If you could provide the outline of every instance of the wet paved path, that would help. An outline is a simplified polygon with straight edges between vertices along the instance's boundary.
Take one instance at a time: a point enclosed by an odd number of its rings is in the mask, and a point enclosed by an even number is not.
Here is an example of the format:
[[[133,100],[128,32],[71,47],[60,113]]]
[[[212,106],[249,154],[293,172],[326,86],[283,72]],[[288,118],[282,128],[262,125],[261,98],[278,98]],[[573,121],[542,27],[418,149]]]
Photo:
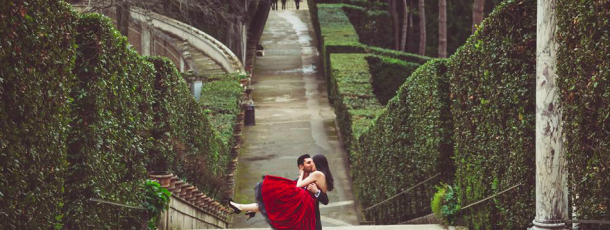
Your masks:
[[[335,182],[335,190],[328,193],[330,202],[328,206],[320,205],[323,227],[357,225],[358,223],[351,184],[348,176],[346,154],[340,147],[335,126],[335,114],[328,101],[325,81],[319,66],[319,61],[314,32],[305,1],[299,10],[271,11],[260,43],[265,47],[265,57],[257,57],[253,77],[253,98],[256,108],[256,126],[245,126],[243,133],[243,140],[237,173],[236,201],[251,203],[255,201],[253,187],[266,174],[296,179],[298,175],[296,160],[301,154],[323,154],[327,156]],[[234,215],[232,228],[251,228],[268,227],[262,216],[258,216],[247,222],[243,215]]]

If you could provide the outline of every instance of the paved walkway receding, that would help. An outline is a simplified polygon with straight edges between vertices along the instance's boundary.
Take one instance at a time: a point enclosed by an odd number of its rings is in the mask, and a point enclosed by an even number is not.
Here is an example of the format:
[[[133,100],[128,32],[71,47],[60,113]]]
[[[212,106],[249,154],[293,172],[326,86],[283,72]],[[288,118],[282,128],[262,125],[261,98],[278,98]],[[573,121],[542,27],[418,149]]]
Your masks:
[[[256,126],[245,126],[243,133],[243,141],[237,170],[236,193],[235,200],[244,203],[255,203],[253,188],[263,175],[273,175],[296,179],[298,175],[296,160],[301,154],[323,154],[327,156],[335,182],[335,190],[328,193],[330,202],[328,206],[321,205],[322,223],[324,227],[358,225],[358,221],[352,189],[347,169],[345,152],[341,149],[335,124],[335,114],[328,101],[325,81],[320,66],[314,32],[305,1],[299,10],[271,11],[260,44],[264,46],[265,56],[257,57],[253,75],[253,98],[256,108]],[[232,228],[269,228],[262,216],[257,216],[248,222],[243,214],[233,216]]]

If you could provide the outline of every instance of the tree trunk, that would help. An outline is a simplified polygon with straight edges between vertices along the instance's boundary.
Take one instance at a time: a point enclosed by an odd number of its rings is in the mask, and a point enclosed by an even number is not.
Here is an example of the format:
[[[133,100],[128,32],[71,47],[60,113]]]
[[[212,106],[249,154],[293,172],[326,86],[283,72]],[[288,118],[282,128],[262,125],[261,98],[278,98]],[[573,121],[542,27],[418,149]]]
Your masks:
[[[474,0],[473,7],[473,16],[472,33],[474,33],[475,32],[477,27],[481,22],[483,19],[484,8],[485,0]]]
[[[419,51],[419,55],[425,55],[426,45],[426,30],[425,13],[424,0],[419,0],[419,4],[418,5],[419,9],[420,29],[420,36]]]
[[[562,106],[559,99],[556,70],[557,56],[557,43],[556,39],[557,21],[555,10],[557,0],[537,1],[537,35],[536,58],[536,177],[536,216],[534,222],[534,229],[544,229],[565,228],[564,220],[568,218],[568,199],[566,162],[563,150],[562,115]]]
[[[400,33],[399,26],[398,13],[396,8],[397,6],[396,0],[388,0],[390,1],[388,5],[388,10],[391,16],[392,20],[393,31],[394,39],[394,49],[396,50],[400,50]]]
[[[130,7],[130,4],[126,1],[122,1],[117,4],[116,9],[117,23],[117,27],[119,31],[122,35],[126,37],[128,36],[129,28]]]
[[[446,58],[447,56],[447,25],[446,4],[446,0],[440,0],[438,1],[439,7],[439,45],[438,50],[439,54],[439,58]]]
[[[401,45],[400,50],[402,51],[406,51],[407,45],[406,46],[407,39],[408,21],[408,15],[409,9],[407,4],[407,0],[403,0],[404,11],[403,18],[403,24],[401,41]]]

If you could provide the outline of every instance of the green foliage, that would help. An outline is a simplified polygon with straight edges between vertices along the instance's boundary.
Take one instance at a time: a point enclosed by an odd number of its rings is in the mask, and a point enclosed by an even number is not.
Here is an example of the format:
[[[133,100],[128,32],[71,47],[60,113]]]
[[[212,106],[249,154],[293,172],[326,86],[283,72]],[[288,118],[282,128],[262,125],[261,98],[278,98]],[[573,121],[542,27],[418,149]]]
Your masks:
[[[10,229],[43,229],[56,228],[79,229],[100,228],[139,229],[145,213],[138,210],[90,202],[88,198],[97,198],[130,205],[145,203],[146,188],[141,185],[147,170],[171,170],[186,178],[209,196],[217,196],[223,185],[222,181],[230,149],[209,123],[199,104],[194,101],[184,81],[168,59],[156,58],[143,59],[113,27],[109,18],[95,14],[83,14],[78,18],[69,5],[61,1],[13,1],[0,7],[0,32],[0,64],[3,70],[0,76],[0,117],[2,121],[0,125],[0,223]]]
[[[557,8],[558,24],[558,39],[559,45],[557,57],[557,64],[558,83],[563,109],[563,131],[566,137],[563,147],[568,161],[570,199],[575,208],[574,212],[576,219],[591,220],[610,220],[610,197],[607,193],[610,189],[610,167],[610,100],[610,30],[610,1],[564,1],[558,2]],[[580,224],[581,229],[600,229],[607,226],[593,226]]]
[[[228,151],[234,143],[233,135],[235,130],[235,123],[237,115],[242,111],[239,104],[243,89],[238,80],[240,74],[225,74],[207,77],[202,87],[200,100],[199,102],[203,109],[206,111],[211,123],[215,130],[219,133],[222,140]],[[230,153],[229,152],[222,154],[228,156]]]
[[[448,225],[453,225],[457,216],[457,215],[461,208],[460,203],[458,196],[459,187],[454,187],[450,185],[447,185],[444,198],[443,201],[443,205],[441,208],[441,214],[447,226]]]
[[[33,0],[4,1],[0,6],[0,166],[0,224],[6,229],[49,229],[55,227],[61,228],[63,199],[64,174],[67,166],[66,160],[67,134],[70,120],[69,93],[75,77],[71,71],[74,65],[75,44],[75,14],[69,5],[59,1]]]
[[[470,204],[518,183],[524,183],[517,189],[497,198],[491,203],[474,207],[464,213],[464,218],[471,229],[491,229],[504,228],[508,229],[527,228],[530,224],[534,215],[535,159],[535,83],[536,17],[536,2],[532,0],[517,0],[504,2],[484,21],[480,29],[449,60],[447,73],[450,77],[453,121],[454,129],[456,175],[455,182],[461,189],[459,195],[464,204]]]
[[[110,19],[98,14],[83,14],[78,21],[76,42],[78,46],[74,71],[77,80],[70,94],[74,101],[71,105],[72,115],[67,151],[69,164],[65,189],[66,204],[64,208],[66,212],[65,224],[67,228],[76,229],[94,226],[101,228],[113,227],[122,228],[136,228],[137,213],[124,213],[119,221],[107,221],[116,218],[117,208],[108,209],[107,206],[90,204],[89,198],[97,198],[127,204],[140,203],[142,196],[141,179],[146,177],[146,157],[151,146],[150,131],[153,125],[152,103],[153,99],[152,75],[155,71],[152,65],[144,60],[131,48],[126,39],[115,30]]]
[[[394,39],[391,20],[387,10],[375,10],[358,6],[350,5],[344,5],[342,8],[357,32],[360,42],[367,45],[381,47],[391,49],[394,44]]]
[[[344,10],[344,4],[318,4],[310,8],[311,14],[318,41],[324,72],[328,82],[330,82],[330,55],[334,53],[369,53],[387,56],[409,62],[422,64],[431,59],[427,57],[391,50],[373,46],[364,45],[359,42],[359,37]],[[331,94],[332,88],[328,87],[328,94]]]
[[[431,202],[431,209],[435,214],[437,218],[442,219],[445,225],[454,225],[457,215],[461,207],[459,199],[457,195],[459,188],[449,185],[443,183],[441,186],[437,186],[437,191],[434,196]]]
[[[431,209],[437,218],[441,219],[443,218],[441,209],[442,209],[446,192],[446,184],[443,184],[443,186],[437,186],[437,191],[432,199],[431,204]]]
[[[166,188],[162,188],[158,182],[151,180],[146,180],[143,185],[143,189],[145,193],[144,197],[144,201],[142,206],[148,210],[148,215],[153,217],[147,223],[149,229],[157,229],[156,225],[161,212],[168,209],[170,200],[172,194]]]
[[[370,68],[371,77],[371,82],[373,89],[373,91],[379,101],[382,105],[386,105],[389,100],[395,96],[398,89],[405,81],[420,65],[416,63],[410,63],[400,60],[379,56],[370,56],[366,58]]]
[[[332,73],[329,87],[333,89],[329,97],[336,103],[333,104],[345,146],[346,150],[350,153],[350,160],[353,156],[350,150],[356,150],[357,141],[359,137],[366,129],[371,124],[373,119],[382,108],[374,94],[370,83],[371,77],[368,64],[366,61],[367,54],[331,54]]]
[[[155,102],[152,107],[155,112],[155,126],[152,133],[156,143],[151,153],[151,163],[148,171],[169,171],[187,178],[189,182],[207,195],[213,197],[219,196],[224,187],[223,179],[229,159],[230,147],[224,144],[213,128],[203,110],[191,95],[185,81],[180,75],[170,60],[163,57],[146,57],[157,69],[155,84]]]
[[[352,171],[358,197],[364,207],[370,206],[394,195],[440,172],[444,178],[450,178],[453,173],[453,164],[450,158],[453,156],[451,134],[452,129],[451,122],[448,79],[445,73],[447,60],[439,59],[424,64],[411,75],[400,88],[396,96],[390,100],[386,106],[368,129],[359,139],[358,151],[360,154],[353,161]],[[421,189],[426,192],[415,193],[410,197],[411,201],[398,204],[404,209],[425,212],[430,206],[417,201],[430,200],[434,190],[434,183],[425,183]],[[390,215],[401,215],[397,209],[390,211]],[[418,213],[423,216],[427,213]]]

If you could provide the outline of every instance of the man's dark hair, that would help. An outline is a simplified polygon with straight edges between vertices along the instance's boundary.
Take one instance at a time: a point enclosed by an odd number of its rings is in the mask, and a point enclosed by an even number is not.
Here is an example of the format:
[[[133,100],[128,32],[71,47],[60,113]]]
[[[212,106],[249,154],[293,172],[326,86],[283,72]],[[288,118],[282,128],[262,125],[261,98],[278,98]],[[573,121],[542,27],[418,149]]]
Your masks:
[[[306,158],[310,158],[312,157],[308,154],[305,154],[301,156],[297,159],[297,166],[303,165]]]

